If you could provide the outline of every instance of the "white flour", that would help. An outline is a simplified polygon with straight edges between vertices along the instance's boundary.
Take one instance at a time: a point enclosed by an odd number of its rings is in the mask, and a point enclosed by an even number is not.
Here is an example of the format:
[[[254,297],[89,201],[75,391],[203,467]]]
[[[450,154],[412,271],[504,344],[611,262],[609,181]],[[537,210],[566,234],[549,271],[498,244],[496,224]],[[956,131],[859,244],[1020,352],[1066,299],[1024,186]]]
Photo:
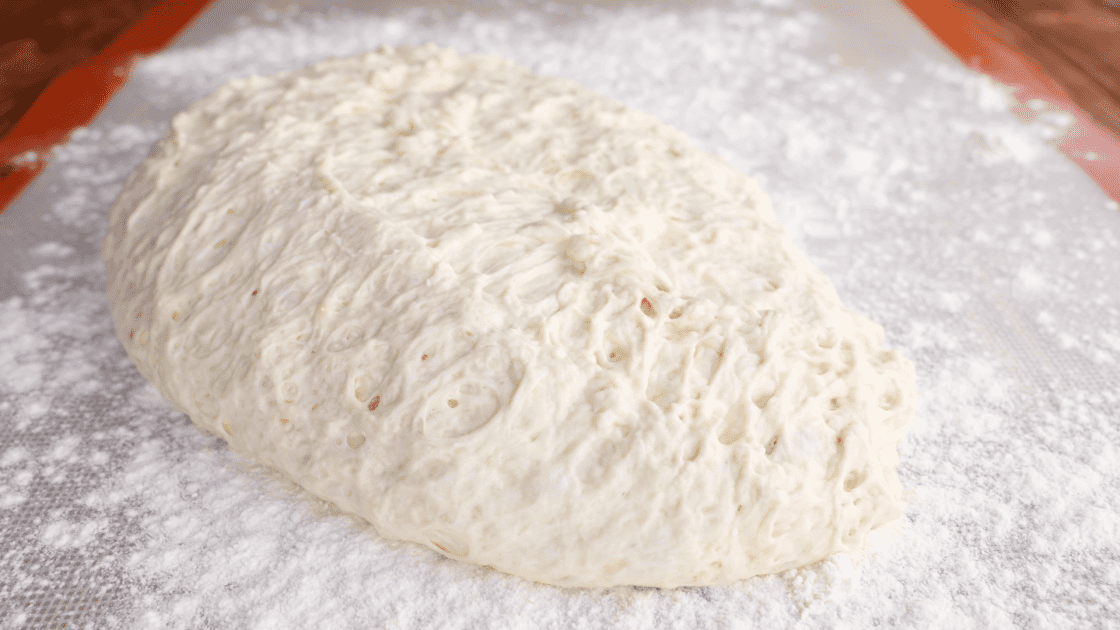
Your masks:
[[[1064,123],[1061,116],[1042,116],[1029,127],[1008,113],[1000,89],[938,56],[867,62],[829,19],[792,0],[688,11],[590,9],[548,19],[546,6],[499,19],[487,13],[441,17],[424,10],[381,16],[335,10],[227,28],[219,38],[196,38],[139,66],[132,80],[100,120],[55,151],[45,175],[0,219],[0,255],[19,251],[0,273],[0,537],[0,626],[39,628],[66,620],[78,627],[304,627],[315,626],[498,628],[696,627],[1116,627],[1120,612],[1120,431],[1116,409],[1120,401],[1120,214],[1083,175],[1045,143]],[[107,207],[174,112],[233,76],[300,67],[328,55],[354,54],[380,45],[429,41],[467,51],[491,51],[545,74],[564,76],[660,117],[762,182],[798,243],[833,280],[846,304],[885,325],[889,341],[915,362],[925,400],[900,455],[910,504],[896,539],[863,558],[837,557],[803,570],[720,588],[569,590],[538,585],[382,540],[357,521],[332,512],[267,471],[253,468],[156,399],[129,363],[111,331],[97,246],[105,232]]]

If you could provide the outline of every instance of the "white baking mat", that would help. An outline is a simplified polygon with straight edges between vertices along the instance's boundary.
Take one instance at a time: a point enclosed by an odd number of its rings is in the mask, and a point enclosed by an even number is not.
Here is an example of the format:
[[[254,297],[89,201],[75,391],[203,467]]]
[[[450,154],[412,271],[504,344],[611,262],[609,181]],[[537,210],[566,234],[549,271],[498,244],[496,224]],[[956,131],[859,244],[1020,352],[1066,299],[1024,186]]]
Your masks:
[[[451,3],[403,6],[230,2],[211,9],[171,50],[139,63],[131,80],[96,121],[55,151],[51,165],[0,220],[0,623],[3,627],[362,628],[720,628],[724,627],[1051,628],[1119,627],[1120,613],[1120,211],[1049,143],[1068,121],[1036,102],[1037,120],[1027,124],[1010,113],[1008,92],[957,64],[899,6],[887,1],[766,0],[704,3],[471,5]],[[815,566],[719,588],[571,590],[544,586],[443,558],[417,546],[386,541],[356,519],[338,514],[268,471],[253,466],[163,404],[132,367],[111,331],[99,248],[112,199],[176,112],[231,77],[297,68],[326,57],[427,40],[466,51],[494,52],[545,74],[564,76],[657,115],[764,183],[796,240],[834,281],[846,303],[885,325],[889,340],[915,362],[924,396],[915,425],[902,446],[900,474],[911,502],[900,526],[863,557],[837,556]]]

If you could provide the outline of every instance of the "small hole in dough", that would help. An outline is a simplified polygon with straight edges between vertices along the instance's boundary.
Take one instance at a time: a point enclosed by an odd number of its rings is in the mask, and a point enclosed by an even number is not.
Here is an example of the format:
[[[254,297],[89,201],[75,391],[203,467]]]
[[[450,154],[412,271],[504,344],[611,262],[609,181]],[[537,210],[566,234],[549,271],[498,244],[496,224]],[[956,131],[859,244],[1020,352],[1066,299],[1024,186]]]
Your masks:
[[[740,439],[743,435],[743,429],[736,427],[727,427],[720,435],[718,439],[722,444],[731,445]]]
[[[326,349],[330,352],[340,352],[353,347],[365,340],[365,332],[360,328],[354,325],[348,325],[334,332],[331,336],[331,340],[328,344]]]
[[[718,437],[719,442],[726,445],[732,444],[742,438],[745,433],[743,425],[738,419],[733,417],[724,422]]]
[[[771,530],[771,536],[776,538],[788,534],[793,528],[795,524],[795,521],[788,517],[776,519],[774,520]]]
[[[655,318],[657,314],[657,312],[648,298],[643,297],[640,303],[640,308],[642,313],[648,317]]]
[[[697,441],[691,451],[686,457],[686,461],[695,461],[699,455],[701,451],[702,445],[702,441]]]
[[[612,575],[616,573],[622,569],[627,565],[626,561],[621,560],[612,563],[606,566],[603,570],[606,575]]]
[[[678,306],[671,311],[669,315],[669,319],[675,319],[679,318],[683,315],[684,309],[682,306]]]
[[[468,546],[462,543],[455,541],[447,535],[435,534],[429,534],[429,541],[437,548],[450,555],[461,557],[467,556],[469,552]]]
[[[366,437],[362,433],[356,431],[350,432],[347,437],[347,443],[350,448],[357,449],[365,443]]]
[[[289,423],[290,421],[290,419],[283,417],[280,418],[280,423],[283,425],[285,425]]]
[[[298,289],[289,289],[280,295],[274,306],[274,312],[278,313],[282,313],[290,310],[305,300],[306,294]]]
[[[557,211],[562,214],[569,215],[573,214],[579,210],[579,206],[576,199],[569,197],[564,200],[556,206]]]
[[[422,414],[421,429],[422,433],[429,438],[446,439],[461,437],[480,428],[489,422],[502,408],[501,398],[493,388],[479,383],[465,383],[460,385],[454,398],[444,398],[444,404],[438,404],[435,399],[428,404]]]
[[[835,410],[840,409],[842,403],[839,398],[832,398],[829,402],[829,410]]]
[[[231,427],[228,421],[223,421],[222,424],[223,428],[227,434],[231,436],[233,435]]]
[[[752,396],[752,402],[760,409],[765,409],[775,392],[761,392]]]
[[[879,401],[879,406],[884,410],[890,411],[897,407],[899,403],[898,397],[894,393],[889,393],[882,396]]]
[[[767,444],[765,450],[766,455],[772,455],[779,441],[780,434],[775,434]]]
[[[365,402],[371,393],[372,387],[372,378],[366,375],[359,375],[354,382],[354,397],[360,402]]]
[[[608,355],[608,360],[612,363],[617,363],[625,360],[629,357],[629,353],[625,348],[617,347],[612,349]]]
[[[251,367],[251,363],[248,357],[243,356],[239,358],[234,370],[234,377],[239,381],[243,380],[247,377]]]
[[[901,394],[897,385],[892,382],[888,386],[887,390],[881,396],[878,403],[879,407],[888,411],[892,410],[899,406],[901,402]]]
[[[849,492],[860,486],[866,479],[866,474],[861,471],[852,470],[846,475],[844,483],[844,490]]]

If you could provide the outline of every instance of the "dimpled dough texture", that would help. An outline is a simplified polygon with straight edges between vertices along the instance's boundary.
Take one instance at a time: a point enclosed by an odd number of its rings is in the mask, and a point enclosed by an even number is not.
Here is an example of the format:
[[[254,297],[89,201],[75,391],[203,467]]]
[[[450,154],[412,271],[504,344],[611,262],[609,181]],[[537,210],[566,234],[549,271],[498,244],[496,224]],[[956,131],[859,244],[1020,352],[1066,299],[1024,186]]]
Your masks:
[[[423,46],[326,61],[299,72],[234,80],[179,115],[147,161],[133,174],[111,212],[111,228],[103,247],[116,332],[139,370],[194,421],[326,500],[367,519],[386,537],[415,541],[450,556],[550,584],[583,586],[719,584],[812,563],[834,552],[860,549],[868,532],[902,515],[896,448],[913,410],[914,370],[896,351],[882,349],[883,329],[842,306],[831,284],[790,241],[755,182],[692,145],[686,136],[651,117],[565,80],[542,78],[504,60]]]

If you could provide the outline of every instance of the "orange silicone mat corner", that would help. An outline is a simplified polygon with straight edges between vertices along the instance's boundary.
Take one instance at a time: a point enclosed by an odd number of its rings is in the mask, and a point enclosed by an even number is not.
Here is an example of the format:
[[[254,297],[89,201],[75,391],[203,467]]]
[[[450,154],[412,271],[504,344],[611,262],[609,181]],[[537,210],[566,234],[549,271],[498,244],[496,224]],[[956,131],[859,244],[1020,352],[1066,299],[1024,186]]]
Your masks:
[[[162,50],[215,0],[165,0],[148,11],[122,33],[106,48],[58,76],[39,97],[31,108],[0,142],[0,165],[6,166],[0,174],[0,212],[7,208],[45,166],[44,154],[54,145],[65,141],[74,128],[89,124],[126,80],[136,57]]]

